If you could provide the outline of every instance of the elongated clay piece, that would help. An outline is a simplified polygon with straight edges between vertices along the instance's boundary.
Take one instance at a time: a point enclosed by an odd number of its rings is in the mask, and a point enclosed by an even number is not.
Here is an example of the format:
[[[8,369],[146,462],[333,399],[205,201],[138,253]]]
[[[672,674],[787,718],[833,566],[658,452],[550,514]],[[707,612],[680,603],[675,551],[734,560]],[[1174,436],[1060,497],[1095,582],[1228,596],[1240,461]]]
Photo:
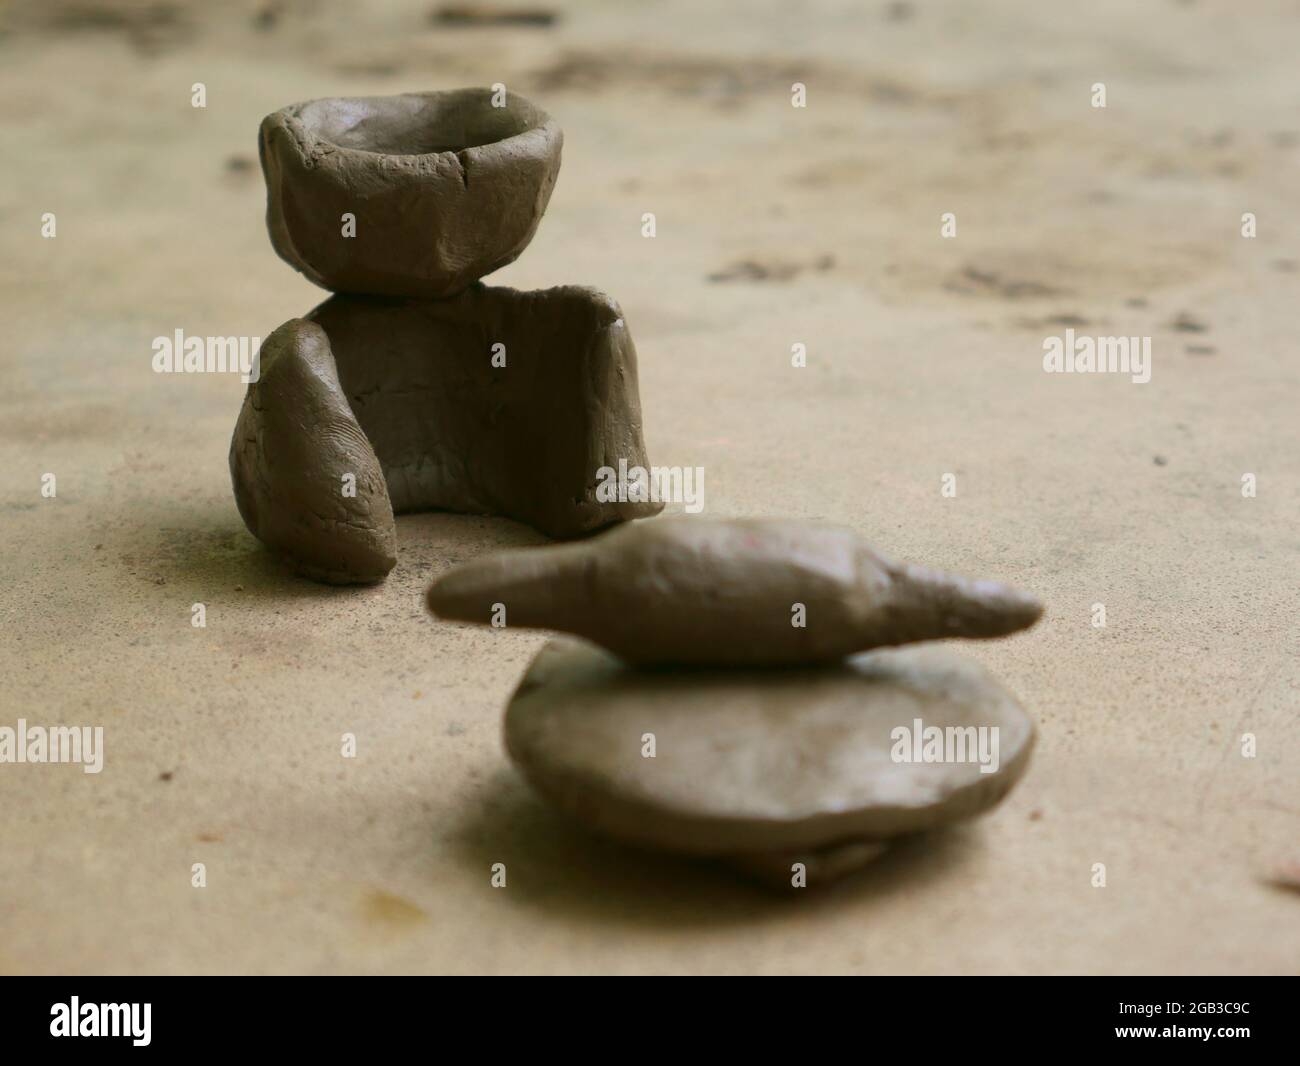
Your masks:
[[[232,445],[231,467],[240,508],[251,531],[307,574],[325,581],[380,581],[393,564],[393,514],[428,509],[503,515],[524,522],[553,537],[570,537],[661,510],[662,504],[597,500],[600,468],[645,465],[634,345],[616,302],[595,290],[571,286],[529,293],[477,285],[455,297],[436,301],[335,296],[301,319],[284,324],[264,345],[262,381],[250,386]],[[339,498],[348,473],[357,474],[357,499]],[[352,528],[319,520],[345,506]],[[358,537],[374,549],[358,555],[349,545]]]
[[[376,97],[320,99],[287,107],[266,117],[260,129],[260,155],[268,192],[267,224],[276,253],[317,284],[336,292],[432,297],[451,295],[515,259],[533,238],[558,176],[563,136],[556,122],[522,97],[485,88]]]
[[[472,561],[442,576],[428,589],[427,604],[440,618],[489,623],[496,603],[504,604],[507,626],[553,629],[586,637],[632,663],[644,665],[783,666],[833,662],[865,649],[950,637],[986,638],[1006,635],[1034,624],[1043,610],[1036,599],[1000,583],[971,580],[887,561],[851,531],[787,520],[710,520],[680,517],[616,529],[585,543],[496,553]]]
[[[362,583],[380,580],[395,565],[395,536],[393,514],[379,461],[357,423],[342,392],[327,337],[318,325],[296,318],[276,329],[260,347],[260,378],[249,385],[232,439],[229,460],[237,506],[250,531],[304,575],[329,583]],[[346,474],[354,478],[355,494],[344,492]]]
[[[977,664],[945,646],[869,652],[838,666],[786,671],[640,671],[589,645],[562,639],[550,643],[537,655],[508,706],[504,730],[507,753],[542,797],[594,831],[626,842],[676,852],[726,857],[770,872],[773,862],[842,844],[884,840],[972,818],[1000,802],[1022,774],[1032,751],[1035,726],[1015,699]]]

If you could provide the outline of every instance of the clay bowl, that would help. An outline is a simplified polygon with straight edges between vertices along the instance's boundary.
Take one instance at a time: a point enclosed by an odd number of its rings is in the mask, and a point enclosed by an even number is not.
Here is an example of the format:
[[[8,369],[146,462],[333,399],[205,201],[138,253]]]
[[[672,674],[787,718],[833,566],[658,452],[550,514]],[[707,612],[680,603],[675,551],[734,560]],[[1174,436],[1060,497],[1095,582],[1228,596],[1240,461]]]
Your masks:
[[[560,167],[563,132],[549,116],[518,95],[506,94],[503,107],[493,106],[494,94],[489,88],[378,97],[328,98],[290,106],[264,118],[258,146],[268,191],[267,224],[276,253],[317,284],[336,292],[398,296],[441,297],[459,292],[483,276],[513,261],[530,242],[549,200]]]

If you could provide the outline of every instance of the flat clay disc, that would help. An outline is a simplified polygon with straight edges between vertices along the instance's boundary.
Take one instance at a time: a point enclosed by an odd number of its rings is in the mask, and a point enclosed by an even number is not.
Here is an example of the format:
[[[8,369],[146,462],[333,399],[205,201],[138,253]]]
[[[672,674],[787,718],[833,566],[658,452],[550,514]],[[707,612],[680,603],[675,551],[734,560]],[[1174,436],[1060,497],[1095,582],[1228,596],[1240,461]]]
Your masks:
[[[566,639],[547,644],[533,662],[506,710],[505,743],[511,758],[542,797],[592,829],[623,841],[685,853],[720,856],[811,849],[853,840],[878,840],[926,830],[977,815],[999,802],[1024,772],[1034,741],[1034,724],[1013,696],[974,662],[940,645],[868,652],[837,666],[775,672],[726,670],[657,672],[632,669],[601,649]]]

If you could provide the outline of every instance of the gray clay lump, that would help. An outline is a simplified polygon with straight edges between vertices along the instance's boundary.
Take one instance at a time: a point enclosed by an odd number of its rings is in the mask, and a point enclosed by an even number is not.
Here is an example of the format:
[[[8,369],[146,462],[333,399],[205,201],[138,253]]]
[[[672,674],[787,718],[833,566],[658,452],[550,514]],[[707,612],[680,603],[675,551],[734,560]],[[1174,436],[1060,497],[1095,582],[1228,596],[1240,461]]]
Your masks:
[[[489,624],[496,603],[504,604],[508,626],[557,630],[589,639],[631,663],[642,665],[783,666],[829,663],[870,648],[955,637],[992,639],[1032,626],[1043,607],[1034,597],[995,581],[975,581],[885,559],[851,531],[788,520],[712,520],[683,517],[621,527],[583,543],[496,553],[456,568],[433,583],[426,596],[430,609],[442,618]]]
[[[321,99],[283,109],[262,121],[259,144],[268,193],[267,224],[276,252],[314,281],[337,294],[304,317],[291,319],[268,337],[261,354],[261,380],[250,383],[231,444],[230,466],[237,504],[249,530],[301,574],[330,583],[376,583],[395,565],[394,513],[431,509],[509,516],[555,538],[572,537],[661,510],[658,502],[597,499],[601,468],[646,467],[634,346],[620,306],[597,289],[571,285],[533,292],[481,285],[479,278],[513,260],[532,240],[561,166],[562,133],[550,116],[516,94],[464,89],[383,97]]]
[[[231,446],[230,463],[237,502],[250,531],[303,574],[333,584],[380,581],[395,564],[393,514],[430,509],[503,515],[529,524],[552,537],[570,537],[661,510],[661,503],[598,501],[596,471],[603,466],[645,465],[634,346],[618,305],[598,291],[574,286],[529,293],[478,285],[452,299],[415,301],[335,296],[309,314],[279,327],[263,345],[261,379],[248,388]],[[507,366],[493,366],[490,353],[493,342],[505,345]],[[348,475],[354,475],[355,498],[342,494]]]
[[[260,156],[268,190],[267,224],[276,253],[315,283],[336,292],[430,298],[451,295],[514,260],[531,241],[547,205],[559,171],[563,138],[559,126],[545,113],[515,93],[499,96],[485,88],[374,97],[321,99],[285,108],[264,119],[259,138]],[[344,235],[345,215],[354,219],[353,234]]]
[[[618,303],[595,289],[571,286],[533,292],[477,285],[455,298],[440,300],[384,300],[335,296],[307,316],[326,331],[338,365],[341,383],[361,427],[381,460],[395,512],[433,508],[510,516],[556,538],[574,537],[619,521],[656,514],[663,505],[649,502],[600,502],[596,497],[599,468],[646,464],[637,380],[637,352]],[[499,344],[505,366],[493,365],[492,350]]]
[[[1034,725],[1011,693],[951,648],[891,646],[956,637],[995,638],[1032,626],[1043,610],[1035,598],[1001,583],[971,580],[888,560],[850,531],[793,521],[681,519],[631,523],[579,543],[492,554],[444,574],[427,591],[428,606],[443,619],[498,625],[557,630],[602,646],[566,638],[550,642],[536,657],[507,707],[503,736],[511,760],[544,799],[591,830],[634,845],[720,860],[774,886],[787,886],[794,866],[824,884],[876,860],[896,839],[974,817],[998,804],[1022,776],[1034,745]],[[237,421],[229,458],[237,505],[250,531],[303,575],[333,584],[379,582],[396,563],[394,513],[433,508],[508,516],[560,539],[658,513],[661,503],[600,499],[601,468],[646,467],[634,346],[620,306],[596,289],[570,285],[531,293],[481,285],[480,278],[517,257],[535,233],[559,171],[563,135],[552,119],[521,97],[467,90],[319,100],[283,109],[263,120],[259,144],[268,191],[267,224],[277,253],[335,296],[269,335]],[[977,746],[970,758],[899,758],[897,732],[923,726]]]
[[[998,804],[1022,775],[1034,746],[1035,726],[1015,698],[977,664],[947,647],[931,646],[866,653],[834,667],[776,672],[735,670],[672,672],[639,670],[594,647],[571,640],[556,640],[538,653],[505,712],[505,742],[510,757],[542,797],[592,830],[631,843],[668,851],[728,858],[756,873],[783,867],[787,885],[792,860],[853,869],[881,852],[881,842],[971,818]],[[899,727],[912,732],[917,719],[944,732],[961,731],[973,754],[982,729],[987,758],[945,762],[896,758]],[[645,734],[654,735],[655,757],[644,757]]]
[[[1036,730],[1016,698],[978,665],[949,648],[930,644],[896,650],[889,646],[954,637],[994,638],[1031,626],[1043,611],[1035,599],[999,582],[975,581],[887,560],[850,531],[799,521],[677,518],[630,524],[578,544],[496,553],[454,569],[432,584],[426,598],[441,617],[558,630],[586,638],[553,640],[538,653],[507,707],[503,739],[511,759],[543,800],[593,831],[635,846],[716,859],[774,888],[788,889],[797,870],[808,884],[826,885],[876,861],[895,840],[969,820],[995,807],[1024,775]],[[941,737],[938,751],[913,758],[913,740],[900,753],[900,730],[908,737]]]
[[[379,461],[357,422],[342,391],[326,333],[317,325],[296,318],[275,330],[261,347],[259,380],[249,385],[232,440],[229,459],[237,506],[251,532],[304,575],[330,583],[365,582],[380,579],[396,562],[393,514]],[[355,494],[342,492],[344,473],[355,478]]]

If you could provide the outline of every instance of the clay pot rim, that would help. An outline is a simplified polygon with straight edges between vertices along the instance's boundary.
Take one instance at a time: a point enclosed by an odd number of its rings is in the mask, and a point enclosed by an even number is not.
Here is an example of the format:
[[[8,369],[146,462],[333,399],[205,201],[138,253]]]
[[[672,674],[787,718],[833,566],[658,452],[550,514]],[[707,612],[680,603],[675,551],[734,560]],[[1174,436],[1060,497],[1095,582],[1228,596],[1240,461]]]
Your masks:
[[[415,160],[447,156],[458,157],[469,151],[497,150],[514,142],[541,134],[549,140],[560,138],[560,127],[549,114],[518,93],[510,93],[506,108],[493,108],[490,103],[491,88],[471,87],[465,88],[374,95],[319,97],[282,108],[279,113],[290,119],[296,130],[299,147],[305,156],[318,158],[322,147],[330,152],[360,160],[377,161],[385,158]],[[523,120],[525,127],[506,136],[485,139],[465,138],[473,143],[421,152],[398,151],[341,144],[333,137],[323,132],[316,116],[307,117],[310,109],[338,102],[395,108],[398,101],[439,97],[468,99],[479,105],[484,114],[504,111]],[[412,130],[423,129],[419,124],[412,124]]]

